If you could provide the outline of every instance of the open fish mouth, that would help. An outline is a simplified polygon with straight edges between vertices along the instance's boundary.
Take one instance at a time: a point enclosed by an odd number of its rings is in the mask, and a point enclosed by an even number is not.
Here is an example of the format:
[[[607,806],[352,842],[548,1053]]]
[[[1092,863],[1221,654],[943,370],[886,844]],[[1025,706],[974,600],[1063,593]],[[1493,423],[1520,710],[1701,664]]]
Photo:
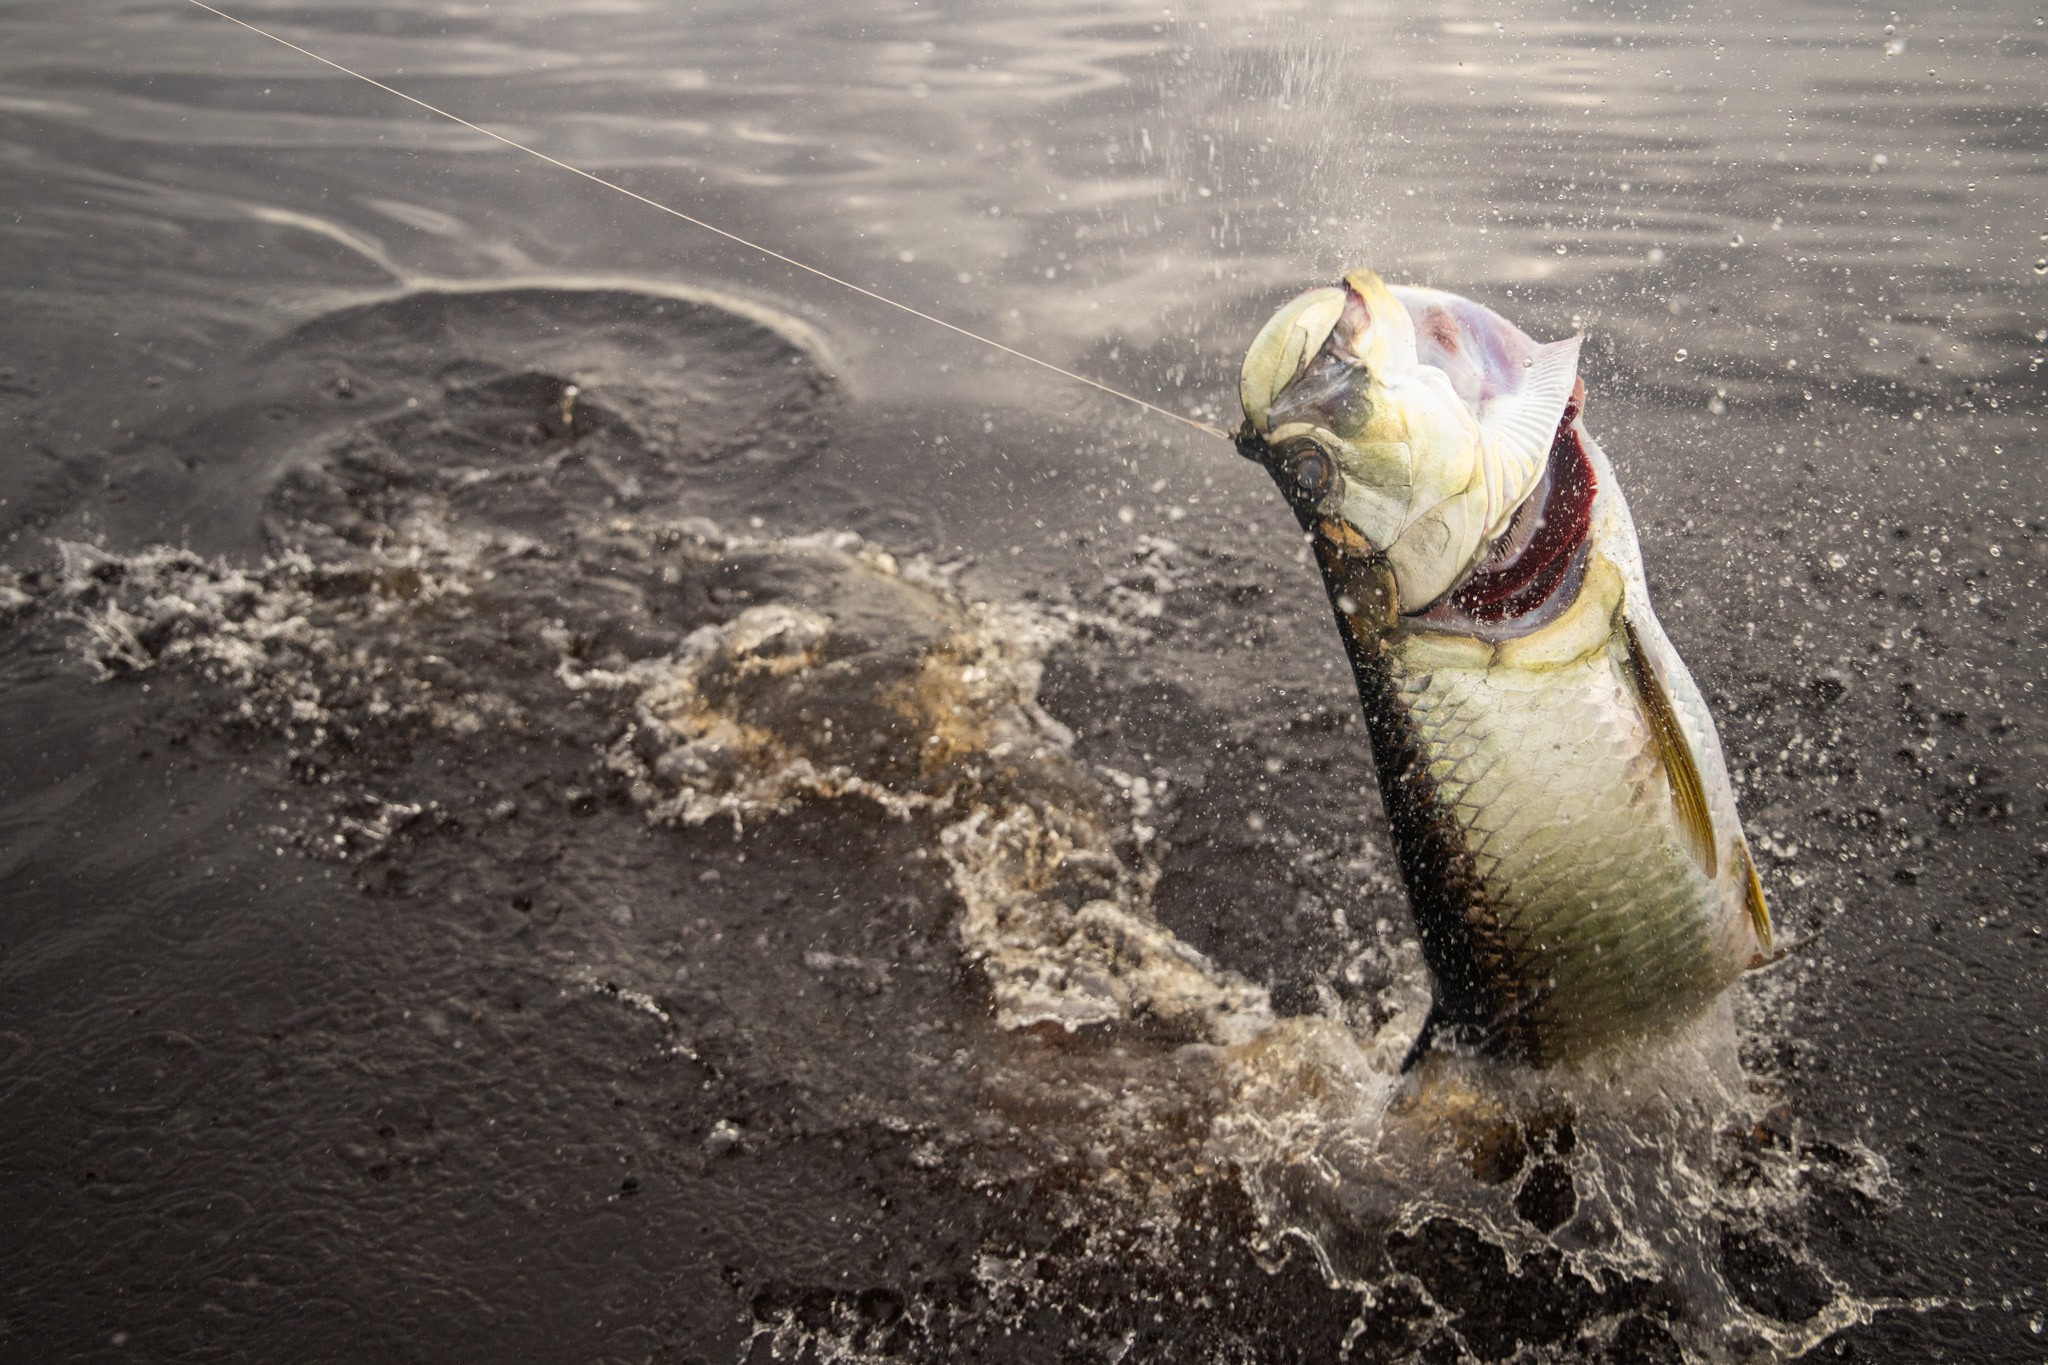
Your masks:
[[[1633,524],[1611,466],[1584,424],[1577,337],[1541,344],[1485,306],[1434,289],[1393,288],[1361,269],[1286,303],[1255,337],[1242,367],[1240,452],[1266,467],[1312,540],[1361,695],[1381,791],[1436,993],[1416,1056],[1439,1036],[1544,1065],[1667,1031],[1698,1014],[1740,971],[1765,959],[1772,933],[1711,715],[1651,608]]]
[[[1514,638],[1546,625],[1574,596],[1583,579],[1596,480],[1583,443],[1573,429],[1580,408],[1577,398],[1566,407],[1538,480],[1482,554],[1448,590],[1417,611],[1408,606],[1416,593],[1400,593],[1400,611],[1422,621],[1492,639]],[[1276,446],[1239,432],[1238,444],[1247,456],[1267,466],[1295,506],[1302,523],[1328,549],[1351,555],[1385,555],[1342,512],[1349,483],[1328,446],[1329,434],[1297,433]]]
[[[1307,526],[1371,546],[1389,559],[1406,613],[1425,612],[1475,575],[1489,578],[1469,600],[1487,621],[1525,615],[1555,590],[1571,557],[1570,528],[1585,527],[1593,489],[1588,475],[1565,446],[1584,399],[1577,375],[1578,337],[1539,345],[1490,310],[1439,290],[1393,289],[1368,270],[1290,300],[1261,330],[1247,354],[1240,387],[1246,419],[1238,434],[1240,450],[1269,467]]]

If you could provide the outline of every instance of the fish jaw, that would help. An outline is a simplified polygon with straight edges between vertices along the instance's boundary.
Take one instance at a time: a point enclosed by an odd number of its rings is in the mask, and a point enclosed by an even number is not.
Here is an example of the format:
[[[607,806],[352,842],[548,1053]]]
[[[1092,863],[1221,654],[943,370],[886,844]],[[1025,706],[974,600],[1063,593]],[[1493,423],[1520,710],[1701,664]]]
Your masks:
[[[1264,325],[1249,348],[1241,370],[1240,400],[1246,416],[1246,429],[1263,435],[1268,429],[1268,417],[1273,399],[1296,381],[1329,339],[1346,302],[1344,290],[1326,287],[1309,290],[1288,302]]]
[[[1346,274],[1342,286],[1310,290],[1282,307],[1255,338],[1242,367],[1240,448],[1266,465],[1292,499],[1306,491],[1319,510],[1342,516],[1364,539],[1386,551],[1405,601],[1422,610],[1466,579],[1541,476],[1543,458],[1574,389],[1577,340],[1539,346],[1494,315],[1468,309],[1470,322],[1433,303],[1433,290],[1405,299],[1368,269]],[[1489,317],[1500,336],[1474,334]]]

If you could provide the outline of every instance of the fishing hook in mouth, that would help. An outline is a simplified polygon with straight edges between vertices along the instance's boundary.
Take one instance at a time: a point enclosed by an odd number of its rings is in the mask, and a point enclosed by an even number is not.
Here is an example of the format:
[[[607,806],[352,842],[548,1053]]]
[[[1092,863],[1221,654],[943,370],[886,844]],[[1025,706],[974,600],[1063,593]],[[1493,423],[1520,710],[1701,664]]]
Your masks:
[[[201,0],[187,2],[230,23],[451,122],[748,249],[1002,353],[1217,438],[1231,441],[1232,434],[1209,423],[1184,415],[1005,344],[758,243],[476,123],[319,54]]]

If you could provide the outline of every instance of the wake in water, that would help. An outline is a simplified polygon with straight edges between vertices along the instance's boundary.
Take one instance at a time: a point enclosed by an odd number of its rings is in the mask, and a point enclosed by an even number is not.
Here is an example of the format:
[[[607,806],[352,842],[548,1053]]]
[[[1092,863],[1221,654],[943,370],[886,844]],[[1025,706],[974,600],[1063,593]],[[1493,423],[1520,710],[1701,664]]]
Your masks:
[[[1042,699],[1049,665],[1094,677],[1093,707],[1113,713],[1154,618],[1197,557],[1160,541],[1141,546],[1132,578],[1032,603],[972,601],[949,566],[840,534],[783,538],[690,515],[694,484],[725,459],[800,461],[828,437],[834,390],[792,336],[708,307],[626,293],[410,296],[310,326],[277,350],[278,363],[345,357],[378,410],[311,430],[280,463],[265,503],[271,555],[244,566],[163,547],[128,554],[67,543],[53,565],[9,571],[0,592],[16,638],[64,636],[111,688],[158,683],[179,724],[272,757],[282,777],[274,856],[344,865],[367,894],[484,899],[536,971],[658,1023],[677,1066],[711,1066],[722,1048],[795,1093],[798,1111],[903,1135],[921,1182],[987,1192],[1034,1190],[1030,1218],[977,1248],[972,1300],[917,1284],[753,1292],[754,1345],[776,1358],[936,1357],[1064,1313],[1075,1340],[1128,1350],[1150,1326],[1109,1306],[1128,1296],[1186,1320],[1211,1355],[1272,1355],[1290,1310],[1257,1289],[1303,1273],[1343,1302],[1328,1343],[1358,1359],[1753,1359],[1792,1355],[1881,1307],[1848,1294],[1804,1247],[1811,1217],[1875,1217],[1889,1190],[1882,1159],[1808,1134],[1739,1059],[1744,1032],[1769,1028],[1761,994],[1714,1013],[1669,1047],[1548,1074],[1439,1056],[1405,1079],[1398,1069],[1428,1001],[1417,945],[1388,920],[1297,932],[1264,903],[1234,906],[1315,967],[1315,991],[1289,1000],[1173,931],[1156,904],[1184,782],[1105,764]],[[573,822],[601,816],[644,831],[632,865],[583,874],[534,858]],[[403,387],[407,348],[445,330],[469,348],[428,387]],[[541,367],[490,340],[538,310],[568,321]],[[766,1140],[747,1125],[702,1114],[689,1143],[716,1160]],[[1199,714],[1183,725],[1186,754],[1211,745]],[[717,442],[686,413],[717,403]],[[547,928],[588,922],[567,951]]]

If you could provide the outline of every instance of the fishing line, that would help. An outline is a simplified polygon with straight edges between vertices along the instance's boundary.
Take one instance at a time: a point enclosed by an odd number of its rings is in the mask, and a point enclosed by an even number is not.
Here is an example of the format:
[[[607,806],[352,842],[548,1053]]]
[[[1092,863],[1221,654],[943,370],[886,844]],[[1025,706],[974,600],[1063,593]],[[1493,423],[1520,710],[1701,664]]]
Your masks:
[[[436,106],[332,60],[199,0],[188,0],[197,7],[235,25],[481,135],[770,258],[1003,353],[1218,438],[1232,439],[1229,433],[1014,348],[791,257],[691,215]]]

